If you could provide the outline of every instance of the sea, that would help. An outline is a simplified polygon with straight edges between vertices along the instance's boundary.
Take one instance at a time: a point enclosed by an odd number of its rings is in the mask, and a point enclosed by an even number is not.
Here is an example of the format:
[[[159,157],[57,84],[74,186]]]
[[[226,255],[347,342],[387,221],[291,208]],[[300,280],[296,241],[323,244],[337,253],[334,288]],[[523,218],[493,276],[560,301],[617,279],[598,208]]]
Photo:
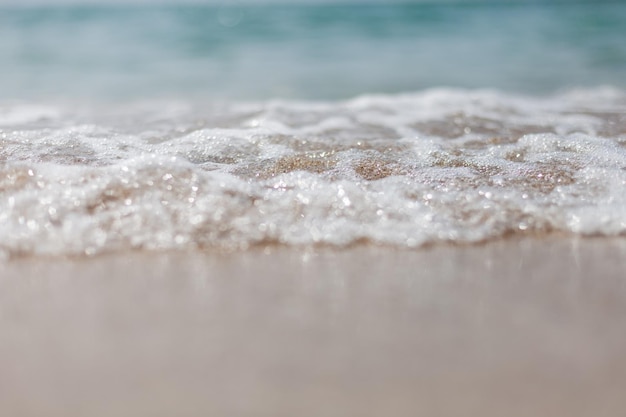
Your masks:
[[[0,2],[0,257],[86,255],[135,250],[240,250],[267,245],[340,248],[363,244],[412,249],[434,244],[470,244],[504,238],[555,234],[569,236],[618,236],[626,233],[626,2],[622,1],[456,1],[303,2],[125,3],[48,2],[13,4]]]

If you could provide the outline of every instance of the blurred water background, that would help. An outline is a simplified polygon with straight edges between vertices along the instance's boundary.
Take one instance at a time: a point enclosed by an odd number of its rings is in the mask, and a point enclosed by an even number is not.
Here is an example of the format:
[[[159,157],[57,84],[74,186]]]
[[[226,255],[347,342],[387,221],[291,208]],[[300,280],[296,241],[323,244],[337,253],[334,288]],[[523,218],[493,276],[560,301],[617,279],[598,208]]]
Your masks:
[[[21,4],[0,2],[0,99],[94,98],[101,99],[167,97],[250,100],[273,98],[342,99],[365,93],[398,93],[434,87],[490,88],[532,94],[603,85],[626,88],[626,1],[569,1],[513,2],[509,1],[411,2],[296,2],[277,4],[235,2],[183,4],[169,3],[62,4],[53,1]]]

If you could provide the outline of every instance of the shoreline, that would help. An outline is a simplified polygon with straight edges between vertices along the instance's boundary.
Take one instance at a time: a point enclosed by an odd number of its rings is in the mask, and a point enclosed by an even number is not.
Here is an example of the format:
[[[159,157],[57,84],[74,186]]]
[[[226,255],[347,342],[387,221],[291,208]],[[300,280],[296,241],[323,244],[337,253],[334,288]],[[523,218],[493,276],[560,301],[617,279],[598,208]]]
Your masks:
[[[437,415],[492,416],[613,416],[626,409],[622,393],[626,388],[626,334],[622,331],[626,323],[626,238],[582,238],[550,237],[502,240],[473,245],[439,245],[413,250],[363,246],[340,250],[273,247],[230,253],[199,252],[110,254],[86,259],[16,259],[0,264],[0,413],[4,415],[95,416],[227,415],[234,416],[381,416]]]

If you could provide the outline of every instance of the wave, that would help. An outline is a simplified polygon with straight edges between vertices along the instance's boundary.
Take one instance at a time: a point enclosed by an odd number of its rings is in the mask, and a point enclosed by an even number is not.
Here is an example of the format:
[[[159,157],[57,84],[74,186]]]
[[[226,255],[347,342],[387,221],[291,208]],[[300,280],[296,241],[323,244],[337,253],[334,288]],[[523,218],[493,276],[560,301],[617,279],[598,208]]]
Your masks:
[[[471,243],[513,235],[555,233],[610,236],[626,233],[626,92],[609,88],[570,91],[547,97],[531,97],[486,90],[439,89],[391,96],[364,96],[341,102],[272,101],[257,103],[208,103],[177,101],[83,104],[10,103],[0,106],[0,252],[6,257],[21,255],[76,255],[128,250],[244,249],[263,244],[344,246],[365,242],[407,248],[442,242]]]

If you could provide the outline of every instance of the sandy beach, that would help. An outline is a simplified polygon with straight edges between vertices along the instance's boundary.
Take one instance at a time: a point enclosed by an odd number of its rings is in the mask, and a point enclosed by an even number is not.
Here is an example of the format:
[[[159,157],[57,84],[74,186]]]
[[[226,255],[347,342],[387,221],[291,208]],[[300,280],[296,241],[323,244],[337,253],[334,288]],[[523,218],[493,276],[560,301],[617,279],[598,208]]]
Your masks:
[[[230,0],[0,0],[0,417],[626,417],[626,24],[626,1],[610,0]]]
[[[110,255],[86,259],[18,259],[0,264],[0,414],[4,416],[536,416],[617,416],[626,411],[626,238],[587,239],[553,238],[508,240],[470,246],[436,246],[412,251],[366,246],[343,250],[310,250],[275,247],[228,254],[208,253],[144,253]]]

